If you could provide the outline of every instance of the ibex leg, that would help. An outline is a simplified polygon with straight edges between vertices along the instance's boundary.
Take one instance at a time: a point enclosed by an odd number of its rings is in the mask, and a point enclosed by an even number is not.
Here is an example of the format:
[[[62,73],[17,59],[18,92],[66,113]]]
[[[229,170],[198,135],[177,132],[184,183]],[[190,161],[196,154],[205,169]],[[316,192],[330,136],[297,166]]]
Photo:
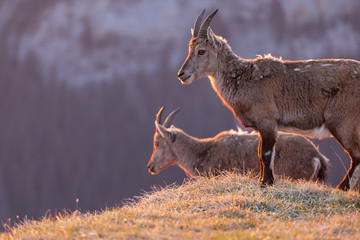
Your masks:
[[[350,182],[355,170],[360,165],[360,123],[354,126],[354,121],[348,121],[350,122],[345,122],[340,125],[337,125],[336,128],[331,131],[333,135],[346,151],[350,155],[351,161],[350,167],[348,171],[341,182],[337,187],[338,188],[346,191],[350,189]]]
[[[275,150],[274,146],[276,141],[277,133],[277,125],[275,121],[267,120],[262,120],[257,126],[260,134],[259,149],[260,168],[264,169],[259,173],[263,174],[260,177],[260,181],[262,185],[272,185],[274,182],[274,178],[273,173],[270,166],[271,164],[271,156]]]

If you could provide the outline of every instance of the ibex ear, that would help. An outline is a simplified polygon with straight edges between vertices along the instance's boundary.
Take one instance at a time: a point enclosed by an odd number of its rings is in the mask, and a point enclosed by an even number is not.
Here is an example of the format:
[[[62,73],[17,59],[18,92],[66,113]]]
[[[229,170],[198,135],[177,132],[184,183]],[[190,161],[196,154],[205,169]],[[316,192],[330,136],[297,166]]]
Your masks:
[[[155,125],[158,133],[164,138],[170,141],[170,142],[174,142],[176,139],[176,135],[172,132],[168,131],[166,128],[161,125],[159,125],[155,120]]]
[[[207,38],[212,42],[214,42],[214,34],[211,28],[209,27],[208,26],[207,33]]]
[[[220,48],[220,42],[217,40],[215,35],[210,27],[207,30],[207,37],[210,42],[214,47],[216,50],[219,46]]]

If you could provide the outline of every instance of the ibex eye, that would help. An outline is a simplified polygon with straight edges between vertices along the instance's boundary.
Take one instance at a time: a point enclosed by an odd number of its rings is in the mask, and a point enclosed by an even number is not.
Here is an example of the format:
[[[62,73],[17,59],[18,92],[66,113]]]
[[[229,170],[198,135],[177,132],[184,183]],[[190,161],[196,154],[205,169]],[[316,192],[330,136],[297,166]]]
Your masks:
[[[200,55],[204,55],[206,52],[206,50],[201,50],[203,49],[199,50],[198,51],[199,56]]]
[[[154,144],[157,148],[159,146],[159,142],[157,141],[155,141]]]

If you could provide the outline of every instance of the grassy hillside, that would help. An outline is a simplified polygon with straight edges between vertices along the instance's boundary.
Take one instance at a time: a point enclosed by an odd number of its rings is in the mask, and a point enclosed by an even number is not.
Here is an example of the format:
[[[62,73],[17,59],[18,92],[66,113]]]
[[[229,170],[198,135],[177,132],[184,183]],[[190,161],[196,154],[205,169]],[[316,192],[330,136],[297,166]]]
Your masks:
[[[275,239],[360,239],[360,194],[354,191],[343,192],[319,185],[302,182],[292,183],[284,180],[271,187],[260,188],[256,180],[249,177],[230,173],[214,178],[187,182],[180,186],[172,186],[155,190],[151,193],[147,193],[123,207],[110,209],[100,213],[90,214],[73,213],[60,215],[53,217],[46,217],[41,221],[28,221],[12,229],[8,233],[0,235],[1,239],[140,239]]]

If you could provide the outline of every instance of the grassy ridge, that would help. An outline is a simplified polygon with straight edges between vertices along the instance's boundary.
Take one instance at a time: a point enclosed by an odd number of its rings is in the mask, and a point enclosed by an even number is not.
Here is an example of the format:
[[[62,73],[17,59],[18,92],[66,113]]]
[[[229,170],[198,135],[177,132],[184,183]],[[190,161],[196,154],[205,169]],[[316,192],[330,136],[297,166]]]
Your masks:
[[[155,190],[151,193],[146,193],[137,200],[120,208],[116,208],[93,214],[88,213],[84,214],[75,213],[55,216],[54,218],[47,217],[40,221],[25,222],[0,237],[7,239],[19,239],[23,238],[36,239],[147,239],[195,239],[262,239],[266,238],[301,239],[360,239],[360,194],[354,191],[344,192],[312,183],[300,182],[293,183],[284,180],[271,187],[260,188],[256,180],[246,176],[230,173],[209,179],[203,178],[198,181],[189,181],[180,186],[172,186]]]

